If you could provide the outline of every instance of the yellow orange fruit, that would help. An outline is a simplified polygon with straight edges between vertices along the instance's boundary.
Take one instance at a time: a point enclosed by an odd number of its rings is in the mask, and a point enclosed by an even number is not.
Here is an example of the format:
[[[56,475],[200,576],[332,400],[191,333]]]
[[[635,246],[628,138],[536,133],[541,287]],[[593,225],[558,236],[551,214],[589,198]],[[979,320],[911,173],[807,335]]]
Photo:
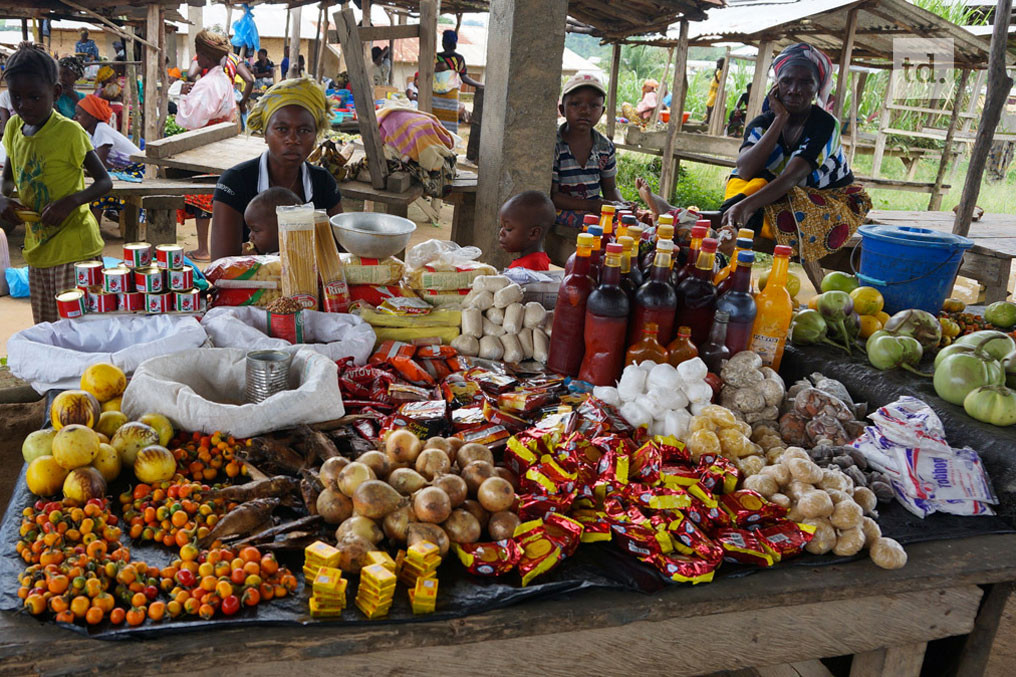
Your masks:
[[[112,438],[118,428],[128,422],[128,418],[121,411],[103,411],[100,415],[99,419],[95,427],[96,432],[103,434],[108,438]]]
[[[862,316],[868,315],[873,316],[882,311],[884,304],[884,300],[882,295],[876,288],[865,286],[860,286],[849,293],[853,300],[855,312]]]
[[[59,430],[65,426],[72,424],[79,424],[91,428],[96,425],[101,414],[101,405],[94,395],[83,390],[69,390],[60,393],[55,397],[51,406],[50,417],[53,427]]]
[[[107,482],[112,481],[118,477],[122,467],[122,462],[119,453],[110,444],[100,444],[99,450],[95,457],[92,461],[91,466],[97,469]]]
[[[90,464],[98,452],[101,443],[96,432],[90,428],[79,424],[71,424],[58,431],[52,442],[52,454],[55,459],[64,469],[69,470]]]
[[[87,367],[81,377],[80,385],[81,389],[91,393],[101,402],[105,402],[121,395],[125,389],[127,384],[126,376],[123,371],[114,365],[107,363],[95,363]]]
[[[56,460],[53,456],[45,455],[37,458],[30,463],[26,471],[26,482],[29,489],[33,494],[40,496],[51,496],[59,492],[68,473]]]
[[[101,404],[102,411],[121,411],[122,405],[122,397],[116,397],[112,399]]]
[[[869,337],[877,331],[883,328],[883,324],[879,322],[878,318],[870,315],[860,315],[860,337],[865,339]]]

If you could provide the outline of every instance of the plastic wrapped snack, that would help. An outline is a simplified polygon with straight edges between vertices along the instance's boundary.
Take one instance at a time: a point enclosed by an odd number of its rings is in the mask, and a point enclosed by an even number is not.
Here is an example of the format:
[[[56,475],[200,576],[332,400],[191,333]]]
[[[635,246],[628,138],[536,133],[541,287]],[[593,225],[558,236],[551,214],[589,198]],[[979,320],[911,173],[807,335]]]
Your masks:
[[[349,285],[368,285],[381,286],[398,284],[404,273],[404,264],[400,260],[394,257],[383,259],[366,258],[345,253],[341,255],[346,280]]]
[[[216,260],[205,270],[206,277],[213,286],[212,306],[265,306],[281,296],[281,264],[279,256],[274,255],[228,257]]]

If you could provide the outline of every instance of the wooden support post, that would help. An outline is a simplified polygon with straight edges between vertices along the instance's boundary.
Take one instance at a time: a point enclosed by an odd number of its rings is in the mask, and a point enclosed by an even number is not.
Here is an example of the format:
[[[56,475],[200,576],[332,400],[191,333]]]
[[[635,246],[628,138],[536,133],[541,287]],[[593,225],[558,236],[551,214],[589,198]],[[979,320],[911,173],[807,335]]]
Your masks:
[[[284,56],[286,56],[286,51],[289,47],[289,39],[291,20],[291,14],[292,8],[287,5],[286,17],[286,21],[283,38],[284,44]],[[286,79],[288,76],[288,71],[284,73],[280,73],[280,79]]]
[[[146,211],[146,231],[145,235],[146,241],[154,245],[165,244],[176,244],[177,237],[176,226],[176,210],[183,208],[184,200],[182,196],[146,196],[141,199],[141,205]]]
[[[27,19],[23,18],[21,20],[21,24],[22,40],[27,42],[28,38],[28,26]]]
[[[338,36],[347,61],[347,68],[354,100],[357,104],[358,122],[371,179],[372,185],[378,189],[385,189],[388,172],[373,102],[373,87],[363,60],[363,51],[355,18],[351,8],[346,8],[334,15]]]
[[[372,42],[361,44],[361,51],[363,52],[368,80],[371,84],[372,99],[373,101],[374,66],[371,54],[372,46]],[[372,20],[372,4],[371,0],[361,0],[362,17],[361,22],[361,27],[369,27],[373,25]]]
[[[232,25],[232,11],[233,7],[231,3],[226,3],[226,20],[225,33],[227,40],[231,37]]]
[[[301,34],[302,7],[298,6],[290,10],[292,16],[292,20],[289,37],[290,44],[289,49],[289,69],[285,77],[299,77],[299,62]]]
[[[942,152],[928,207],[928,211],[938,211],[941,206],[943,195],[942,186],[952,152],[953,141],[962,105],[962,98],[970,73],[970,69],[963,69],[955,93],[952,112],[943,145]]]
[[[769,40],[763,40],[760,45],[756,60],[751,93],[749,99],[745,120],[749,122],[761,113],[763,102],[768,93],[768,72],[771,65],[776,42]]]
[[[971,91],[969,103],[966,111],[967,115],[964,120],[960,131],[965,135],[971,131],[976,112],[979,104],[980,94],[984,86],[987,75],[987,69],[979,71],[974,85]],[[954,183],[956,179],[956,171],[958,167],[960,157],[962,153],[969,150],[968,144],[963,144],[960,150],[953,154],[951,165],[949,172],[950,176],[950,184]]]
[[[679,40],[677,47],[673,78],[671,110],[663,152],[662,169],[660,183],[660,193],[666,201],[670,199],[676,179],[678,164],[673,155],[675,134],[683,125],[685,84],[687,65],[689,24],[687,20],[681,20]]]
[[[131,138],[137,146],[137,140],[140,136],[140,132],[136,123],[132,134],[131,121],[135,114],[135,107],[137,99],[136,92],[137,74],[136,67],[128,64],[125,68],[125,85],[123,93],[123,114],[119,124],[121,133]],[[133,40],[129,38],[134,34],[134,28],[128,24],[125,28],[126,38],[124,42],[125,55],[133,53]]]
[[[667,92],[667,83],[671,65],[674,59],[675,48],[671,47],[668,51],[668,56],[657,93],[657,102],[651,115],[648,127],[653,129],[659,118],[659,114],[662,108],[664,99]],[[677,96],[672,96],[672,104],[673,100]]]
[[[842,122],[847,86],[858,17],[859,8],[855,7],[848,12],[847,25],[847,30],[842,49],[836,86],[836,100],[833,115]]]
[[[957,209],[953,232],[959,235],[966,236],[969,230],[973,212],[980,190],[982,178],[993,136],[1009,93],[1013,85],[1013,80],[1006,71],[1006,58],[1008,22],[1003,18],[1011,16],[1012,0],[998,0],[994,16],[1002,19],[996,20],[993,30],[988,65],[988,81],[987,94],[974,145],[971,151],[962,197]]]
[[[920,675],[927,643],[921,642],[914,644],[884,648],[854,655],[851,664],[850,677],[916,677]]]
[[[477,201],[475,215],[476,232],[455,234],[460,244],[477,244],[485,249],[485,261],[500,269],[509,263],[509,256],[497,247],[498,211],[507,198],[527,189],[550,191],[556,137],[557,95],[561,85],[561,61],[564,45],[568,0],[492,0],[490,6],[485,84],[485,97],[480,144]],[[517,114],[515,102],[527,101],[526,115]],[[533,49],[534,36],[539,36],[541,49]]]
[[[606,123],[607,136],[613,143],[616,130],[617,106],[617,98],[621,45],[615,42],[612,47],[612,56],[610,74],[610,81],[608,86],[607,113],[608,117]]]
[[[724,65],[721,71],[716,97],[710,119],[708,120],[707,133],[712,136],[722,136],[726,118],[726,94],[725,89],[728,76],[731,58],[731,50],[728,46],[725,51],[724,61]]]
[[[882,108],[880,117],[879,126],[876,136],[872,165],[872,178],[879,178],[887,140],[887,134],[886,129],[890,126],[892,110],[887,105]],[[895,87],[895,78],[891,70],[889,74],[885,98],[885,104],[891,103],[894,97]]]
[[[159,64],[158,79],[159,84],[158,89],[159,96],[158,101],[158,116],[159,121],[158,126],[159,139],[165,134],[165,126],[168,116],[168,89],[169,85],[168,81],[166,56],[167,52],[167,43],[168,35],[166,29],[166,22],[160,20],[159,26],[158,43],[160,47],[158,59]]]
[[[853,166],[854,158],[858,141],[858,125],[857,120],[859,104],[863,94],[868,76],[867,71],[856,74],[858,76],[852,79],[852,88],[849,131],[850,144],[849,155],[849,164]]]
[[[1008,600],[1014,587],[1010,581],[989,586],[975,620],[974,628],[968,636],[959,657],[956,673],[957,677],[977,677],[985,673],[996,635]]]
[[[188,5],[187,10],[187,16],[189,23],[187,28],[188,34],[187,48],[183,62],[185,66],[189,66],[191,59],[195,54],[195,41],[197,34],[204,28],[203,13],[203,7]],[[187,67],[181,69],[183,74],[187,75]],[[125,52],[133,57],[133,50]]]
[[[162,135],[159,129],[159,96],[158,89],[160,54],[158,50],[146,45],[145,51],[144,106],[145,139],[146,143],[158,140]],[[159,35],[162,18],[161,5],[153,4],[147,8],[146,33],[146,38],[150,42]],[[155,177],[157,167],[149,165],[147,171],[148,177]]]
[[[419,74],[418,89],[418,110],[425,112],[432,112],[433,86],[435,69],[437,24],[438,12],[435,0],[420,0]]]

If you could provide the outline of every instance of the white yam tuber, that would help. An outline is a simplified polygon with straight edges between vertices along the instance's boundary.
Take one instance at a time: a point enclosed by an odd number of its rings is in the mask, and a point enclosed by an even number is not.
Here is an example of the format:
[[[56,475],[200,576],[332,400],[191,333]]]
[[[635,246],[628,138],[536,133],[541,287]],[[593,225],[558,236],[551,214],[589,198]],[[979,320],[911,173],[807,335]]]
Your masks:
[[[524,294],[521,286],[515,283],[512,283],[494,292],[494,307],[505,308],[514,303],[521,303],[523,299]]]
[[[504,351],[502,342],[497,336],[487,335],[480,339],[478,356],[486,359],[499,360],[503,357]]]
[[[840,530],[837,542],[832,552],[838,556],[851,556],[857,554],[865,546],[865,535],[859,526],[847,529]]]
[[[522,348],[517,336],[513,334],[506,334],[500,338],[503,348],[503,354],[502,359],[508,363],[515,364],[521,361],[524,357]]]
[[[524,309],[521,303],[513,303],[504,309],[504,320],[503,325],[504,329],[507,334],[517,334],[523,328]]]
[[[533,359],[541,363],[546,363],[549,351],[549,339],[546,333],[541,329],[533,329],[533,343],[534,347],[533,354]]]
[[[491,307],[485,311],[484,316],[493,323],[499,325],[504,325],[505,309]]]
[[[593,388],[593,396],[606,403],[616,406],[621,406],[621,400],[617,388],[610,386],[597,386]]]
[[[547,313],[546,309],[538,302],[532,301],[525,304],[523,326],[529,328],[539,327],[545,320]]]
[[[870,554],[872,561],[878,566],[885,569],[895,569],[902,568],[907,562],[907,554],[903,547],[896,540],[884,537],[880,537],[871,545]]]
[[[471,335],[462,334],[451,341],[450,345],[463,355],[470,356],[477,356],[479,352],[479,342],[477,338]]]
[[[466,336],[472,337],[479,340],[483,335],[483,318],[482,313],[479,309],[473,308],[465,308],[461,314],[461,333]]]

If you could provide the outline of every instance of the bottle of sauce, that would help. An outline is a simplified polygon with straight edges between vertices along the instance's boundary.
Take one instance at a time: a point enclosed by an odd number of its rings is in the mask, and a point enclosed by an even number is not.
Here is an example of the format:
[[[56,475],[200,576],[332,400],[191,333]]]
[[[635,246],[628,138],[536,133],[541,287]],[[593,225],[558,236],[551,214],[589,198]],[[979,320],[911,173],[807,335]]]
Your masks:
[[[628,211],[623,211],[618,213],[618,221],[619,225],[617,231],[617,238],[628,235],[628,229],[638,223],[634,215]]]
[[[658,364],[667,362],[668,352],[658,340],[657,335],[657,325],[650,321],[644,327],[641,339],[628,348],[625,359],[625,366],[638,362],[649,360]]]
[[[628,343],[633,344],[643,335],[646,325],[652,323],[658,327],[658,341],[665,345],[672,339],[675,313],[677,306],[676,292],[670,280],[671,274],[670,266],[674,243],[669,240],[661,240],[657,245],[655,259],[648,279],[640,286],[635,294],[633,316],[628,336]]]
[[[631,239],[630,248],[625,248],[631,264],[630,278],[636,291],[646,279],[640,267],[639,252],[639,247],[641,242],[642,228],[637,225],[630,225],[626,230],[626,237]]]
[[[678,326],[690,326],[692,342],[701,349],[708,336],[713,319],[717,297],[716,288],[712,282],[714,261],[718,242],[712,238],[705,238],[702,243],[696,266],[677,288],[677,316],[675,321]]]
[[[691,230],[691,237],[689,245],[686,250],[687,256],[686,260],[683,266],[679,265],[675,265],[673,271],[673,282],[676,287],[695,270],[703,239],[707,237],[709,232],[708,226],[695,225]]]
[[[774,250],[774,263],[765,288],[755,298],[757,313],[752,329],[750,349],[760,355],[764,364],[778,371],[784,350],[786,340],[793,313],[793,304],[789,293],[786,288],[787,276],[792,248],[779,244]]]
[[[599,221],[597,216],[594,214],[586,214],[583,218],[583,227],[582,232],[588,232],[588,228],[593,225],[597,225]],[[566,261],[565,270],[566,275],[571,272],[575,260],[576,254],[572,253]]]
[[[739,252],[736,262],[736,269],[730,277],[727,291],[720,293],[716,304],[717,314],[721,311],[728,313],[729,317],[727,332],[726,345],[732,356],[748,348],[757,311],[755,300],[750,290],[751,284],[751,272],[755,257],[753,251],[748,250]]]
[[[607,245],[607,250],[599,286],[588,297],[583,330],[585,347],[578,379],[600,386],[613,384],[619,377],[625,359],[628,318],[630,306],[626,295],[620,286],[621,245],[613,243]],[[557,313],[555,309],[555,326],[557,323]]]
[[[634,242],[631,237],[626,235],[617,237],[617,243],[622,246],[621,272],[621,285],[631,302],[635,293],[640,285],[636,285],[632,276],[633,269],[631,263],[632,251],[634,247]]]
[[[733,273],[737,265],[737,259],[739,252],[747,250],[753,250],[753,231],[743,228],[738,231],[738,236],[735,242],[735,247],[729,263],[725,268],[719,270],[714,277],[714,284],[716,284],[721,294],[729,288],[729,282],[726,282]],[[746,232],[750,234],[747,238],[742,235]]]
[[[691,341],[691,329],[686,326],[680,326],[677,331],[677,336],[667,347],[669,363],[675,367],[682,362],[686,361],[698,356],[698,351],[695,345]]]
[[[598,222],[602,230],[602,237],[605,244],[614,241],[614,226],[616,210],[616,206],[607,204],[602,206],[599,220]]]
[[[662,223],[657,226],[655,243],[652,250],[642,257],[641,266],[643,273],[647,275],[655,259],[656,247],[660,241],[669,241],[673,242],[674,232],[673,224]],[[673,220],[669,215],[661,215],[661,220],[666,216]]]
[[[583,330],[587,304],[587,300],[593,289],[593,284],[589,274],[593,236],[587,233],[577,235],[577,245],[574,269],[564,277],[560,286],[555,307],[547,366],[550,371],[569,376],[577,376],[582,360],[584,347]]]
[[[723,362],[731,357],[731,352],[726,344],[728,329],[729,316],[727,312],[718,309],[715,314],[712,326],[707,340],[700,351],[700,355],[711,373],[719,374]]]
[[[590,259],[590,274],[594,287],[598,282],[600,277],[604,254],[604,248],[607,243],[602,239],[602,228],[598,225],[590,225],[587,232],[593,237],[593,247]]]

